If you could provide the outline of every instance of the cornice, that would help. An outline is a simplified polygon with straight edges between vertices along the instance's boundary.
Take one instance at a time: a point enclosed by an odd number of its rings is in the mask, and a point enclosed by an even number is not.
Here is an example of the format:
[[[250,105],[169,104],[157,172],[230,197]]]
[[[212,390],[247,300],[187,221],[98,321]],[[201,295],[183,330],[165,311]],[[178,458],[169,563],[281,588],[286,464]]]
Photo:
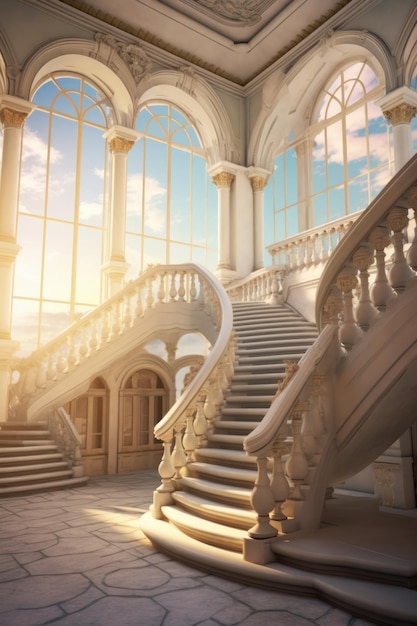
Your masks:
[[[302,30],[288,45],[281,49],[271,58],[267,61],[261,69],[244,81],[226,72],[219,67],[206,62],[196,55],[187,52],[171,45],[156,35],[140,28],[136,28],[110,14],[90,6],[82,0],[59,0],[57,1],[85,14],[153,46],[199,68],[242,87],[246,86],[257,76],[265,71],[305,40],[348,5],[352,3],[356,4],[356,0],[341,0],[334,9],[325,13],[313,22],[309,27]]]

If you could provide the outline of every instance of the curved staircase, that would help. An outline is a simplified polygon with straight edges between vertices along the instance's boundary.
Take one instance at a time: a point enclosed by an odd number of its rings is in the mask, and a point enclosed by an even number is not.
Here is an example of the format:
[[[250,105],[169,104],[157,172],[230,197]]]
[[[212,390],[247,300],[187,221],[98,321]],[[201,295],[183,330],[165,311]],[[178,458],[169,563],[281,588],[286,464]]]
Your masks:
[[[270,405],[278,389],[278,382],[285,377],[286,361],[297,361],[317,337],[317,329],[285,305],[270,306],[264,303],[233,304],[236,360],[232,379],[219,415],[214,420],[212,430],[207,433],[207,445],[196,450],[193,461],[187,464],[186,475],[178,480],[178,488],[173,494],[174,504],[161,507],[164,517],[172,524],[188,535],[213,546],[241,552],[245,536],[257,519],[251,505],[251,495],[257,474],[256,459],[245,454],[243,444],[245,437],[259,424]]]

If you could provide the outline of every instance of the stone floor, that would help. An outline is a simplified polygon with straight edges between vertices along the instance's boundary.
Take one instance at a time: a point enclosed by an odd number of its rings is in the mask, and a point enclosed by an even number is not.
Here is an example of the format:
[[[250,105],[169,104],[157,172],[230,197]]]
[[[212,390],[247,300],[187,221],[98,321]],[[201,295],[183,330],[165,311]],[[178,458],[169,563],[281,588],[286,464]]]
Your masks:
[[[315,624],[322,626],[366,626],[369,622],[356,618],[317,599],[271,592],[245,586],[192,569],[157,552],[139,529],[138,520],[149,507],[154,489],[159,483],[156,472],[145,471],[132,474],[92,478],[86,487],[0,500],[0,626],[31,626],[43,624],[113,626],[220,626],[304,626]]]

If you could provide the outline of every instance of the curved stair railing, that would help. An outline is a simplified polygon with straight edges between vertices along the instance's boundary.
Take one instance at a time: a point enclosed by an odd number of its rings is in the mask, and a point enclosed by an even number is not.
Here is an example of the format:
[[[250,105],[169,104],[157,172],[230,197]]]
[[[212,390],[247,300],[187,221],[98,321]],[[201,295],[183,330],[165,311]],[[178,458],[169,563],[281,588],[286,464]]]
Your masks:
[[[234,354],[233,316],[231,303],[222,285],[207,272],[201,270],[205,280],[204,287],[204,297],[218,329],[218,335],[209,355],[199,370],[176,402],[154,429],[155,436],[162,441],[164,450],[163,457],[158,468],[161,479],[161,485],[155,490],[153,504],[151,508],[154,518],[163,519],[161,508],[165,505],[173,503],[172,493],[180,486],[182,476],[186,475],[186,465],[193,460],[195,450],[205,444],[214,419],[218,413],[233,374]]]
[[[129,350],[153,336],[164,327],[172,327],[172,318],[179,305],[187,305],[193,312],[179,317],[179,323],[186,330],[198,330],[198,324],[203,325],[205,333],[212,343],[216,337],[225,314],[226,305],[215,295],[215,282],[210,274],[201,266],[188,263],[179,265],[164,265],[152,266],[107,301],[82,317],[30,356],[16,360],[13,365],[14,377],[18,380],[11,388],[11,413],[30,420],[37,419],[38,415],[66,401],[65,395],[69,387],[72,394],[86,381],[86,364],[90,367],[89,372],[99,371]]]
[[[290,364],[286,385],[282,386],[262,421],[244,441],[244,447],[248,455],[256,456],[258,473],[252,496],[252,504],[257,514],[257,523],[250,531],[245,551],[247,559],[260,563],[271,560],[271,552],[255,540],[265,539],[269,545],[280,529],[284,532],[317,527],[320,521],[324,501],[329,489],[331,468],[337,454],[337,446],[335,436],[337,426],[334,411],[334,383],[341,365],[355,345],[360,342],[369,327],[377,324],[392,301],[397,298],[414,282],[417,265],[417,235],[405,254],[405,232],[409,225],[409,210],[413,209],[415,221],[417,208],[417,154],[407,163],[349,229],[333,252],[324,269],[318,289],[316,307],[317,326],[323,330],[315,343],[297,364]],[[369,286],[369,270],[375,258],[375,283]]]
[[[73,477],[77,478],[84,475],[84,470],[82,462],[81,447],[82,443],[80,435],[71,421],[69,416],[61,406],[50,412],[48,422],[49,430],[53,439],[62,453],[64,458],[72,469]]]

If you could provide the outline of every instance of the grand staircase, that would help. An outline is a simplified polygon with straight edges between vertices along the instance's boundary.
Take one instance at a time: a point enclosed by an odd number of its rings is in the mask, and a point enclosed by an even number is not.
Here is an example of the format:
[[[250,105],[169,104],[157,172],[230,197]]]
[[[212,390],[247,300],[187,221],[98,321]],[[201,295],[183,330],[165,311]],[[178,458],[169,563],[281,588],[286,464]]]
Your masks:
[[[189,536],[216,547],[242,552],[244,538],[248,530],[256,522],[256,515],[251,506],[251,494],[257,474],[256,459],[245,454],[243,447],[243,440],[262,420],[278,389],[278,382],[284,379],[288,361],[297,362],[317,337],[317,329],[285,305],[270,306],[264,303],[235,303],[233,307],[234,328],[236,339],[235,351],[236,359],[232,381],[219,415],[215,418],[212,431],[207,433],[207,446],[196,449],[194,462],[187,464],[186,475],[179,480],[179,489],[173,493],[174,504],[162,507],[163,514],[169,522]]]
[[[88,479],[84,477],[74,477],[72,468],[65,459],[63,453],[58,450],[58,446],[52,438],[46,422],[22,422],[15,421],[0,423],[0,498],[74,487],[85,485]]]

